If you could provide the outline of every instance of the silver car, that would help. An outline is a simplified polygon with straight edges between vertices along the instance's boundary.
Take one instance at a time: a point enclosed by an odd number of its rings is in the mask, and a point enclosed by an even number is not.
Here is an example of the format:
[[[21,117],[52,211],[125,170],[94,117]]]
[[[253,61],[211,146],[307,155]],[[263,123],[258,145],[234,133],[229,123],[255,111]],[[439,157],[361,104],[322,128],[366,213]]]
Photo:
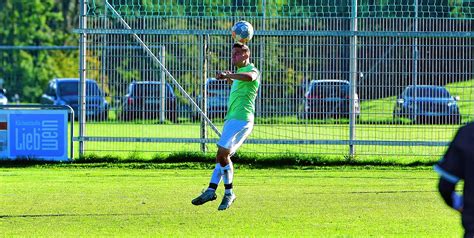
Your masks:
[[[444,86],[426,85],[408,85],[405,89],[398,97],[394,108],[393,115],[394,119],[407,118],[416,123],[448,123],[457,124],[461,122],[461,116],[458,103],[460,99],[459,96],[452,96]]]

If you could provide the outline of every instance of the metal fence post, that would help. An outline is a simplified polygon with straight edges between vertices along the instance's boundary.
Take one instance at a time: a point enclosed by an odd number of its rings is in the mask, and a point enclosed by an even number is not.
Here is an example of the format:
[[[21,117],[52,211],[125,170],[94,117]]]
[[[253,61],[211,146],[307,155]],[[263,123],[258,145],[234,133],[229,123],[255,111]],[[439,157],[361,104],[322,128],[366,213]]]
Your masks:
[[[262,83],[262,81],[263,76],[264,72],[265,54],[265,40],[261,40],[260,43],[260,50],[259,55],[260,53],[260,58],[258,67],[260,71],[260,79]],[[263,89],[262,91],[262,87],[260,84],[260,88],[258,91],[256,102],[256,104],[255,113],[257,117],[261,117],[263,115],[262,110],[263,101],[261,96]],[[264,31],[266,30],[266,0],[262,0],[262,23],[261,30]],[[260,36],[263,37],[265,36]]]
[[[414,37],[413,40],[413,85],[416,87],[418,83],[418,37]],[[414,0],[414,10],[415,14],[414,25],[414,32],[418,32],[418,0]],[[418,122],[418,107],[417,103],[414,103],[414,119],[417,124]],[[418,101],[417,100],[416,98],[418,97],[416,88],[415,87],[413,91],[414,93],[414,102]]]
[[[106,95],[105,89],[105,85],[107,70],[106,72],[107,58],[107,40],[108,36],[109,35],[105,34],[102,36],[103,44],[103,48],[101,52],[101,78],[101,88],[103,91],[105,97]],[[103,25],[104,23],[104,27],[108,27],[108,21],[107,12],[107,8],[105,8],[104,11],[104,16],[105,14]],[[114,104],[110,104],[112,105],[116,106]],[[115,99],[114,102],[116,101]]]
[[[200,53],[200,62],[202,62],[202,64],[201,71],[202,69],[201,78],[201,87],[202,103],[201,107],[204,113],[207,115],[207,89],[206,84],[208,76],[208,70],[207,72],[208,64],[207,58],[208,54],[208,47],[209,35],[200,35],[201,48]],[[201,119],[200,138],[202,139],[206,139],[207,137],[207,122],[203,119]],[[207,148],[206,143],[201,143],[201,152],[205,153],[207,152]]]
[[[80,89],[79,87],[80,98],[78,118],[79,124],[79,155],[81,158],[84,154],[85,148],[85,143],[83,139],[85,136],[85,118],[86,102],[85,100],[86,90],[86,40],[87,34],[83,31],[80,35],[79,50],[80,50],[79,54],[80,60],[79,72],[80,76]],[[81,0],[80,9],[80,19],[79,24],[80,24],[79,28],[83,30],[87,30],[87,12],[88,0]]]
[[[355,137],[355,123],[356,119],[355,110],[355,101],[357,73],[357,36],[354,34],[351,36],[350,47],[350,71],[350,93],[349,124],[349,154],[350,158],[353,158],[355,153],[354,143]],[[357,0],[352,0],[351,19],[351,30],[353,34],[357,31]]]
[[[160,122],[163,123],[164,123],[165,119],[166,101],[166,92],[165,87],[166,89],[165,80],[165,74],[161,69],[160,74]],[[164,45],[160,47],[160,60],[163,65],[165,65],[165,47]],[[174,112],[169,112],[172,113],[176,113]]]

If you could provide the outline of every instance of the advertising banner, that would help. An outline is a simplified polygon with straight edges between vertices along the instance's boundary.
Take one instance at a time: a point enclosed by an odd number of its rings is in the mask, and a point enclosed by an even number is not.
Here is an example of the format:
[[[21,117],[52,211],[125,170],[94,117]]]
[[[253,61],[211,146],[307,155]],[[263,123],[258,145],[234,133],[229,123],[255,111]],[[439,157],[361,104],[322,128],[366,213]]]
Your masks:
[[[68,122],[67,118],[68,112],[64,110],[0,110],[0,158],[5,159],[29,159],[55,161],[68,161],[68,138],[67,136],[68,132],[67,128]]]

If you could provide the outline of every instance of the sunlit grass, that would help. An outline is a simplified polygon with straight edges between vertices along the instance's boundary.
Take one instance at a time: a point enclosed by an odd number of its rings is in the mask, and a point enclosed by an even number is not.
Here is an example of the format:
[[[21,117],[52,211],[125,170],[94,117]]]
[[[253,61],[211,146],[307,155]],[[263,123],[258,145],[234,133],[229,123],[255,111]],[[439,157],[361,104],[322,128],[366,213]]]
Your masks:
[[[67,237],[72,236],[131,236],[135,237],[152,236],[166,237],[263,236],[293,237],[364,236],[406,236],[429,237],[435,234],[442,237],[461,236],[462,232],[459,215],[444,204],[436,190],[437,175],[430,169],[369,169],[345,167],[302,170],[278,169],[261,170],[237,168],[234,181],[234,190],[238,198],[229,210],[218,213],[217,208],[222,196],[222,188],[218,189],[218,200],[198,207],[191,205],[191,199],[198,195],[208,184],[211,169],[154,169],[106,168],[70,165],[65,167],[43,166],[36,168],[3,168],[0,174],[1,193],[0,232],[4,237],[25,236]]]

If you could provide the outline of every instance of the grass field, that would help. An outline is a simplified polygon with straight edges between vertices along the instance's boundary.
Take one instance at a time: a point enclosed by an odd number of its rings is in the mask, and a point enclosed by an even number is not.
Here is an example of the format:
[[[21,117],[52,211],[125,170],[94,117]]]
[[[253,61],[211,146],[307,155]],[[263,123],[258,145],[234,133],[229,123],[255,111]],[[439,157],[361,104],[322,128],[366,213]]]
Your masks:
[[[218,200],[198,207],[193,206],[190,202],[208,184],[210,169],[199,169],[197,164],[162,164],[150,169],[132,169],[133,164],[98,164],[90,165],[64,164],[20,168],[4,167],[0,169],[0,237],[21,236],[45,236],[52,237],[75,236],[191,236],[195,237],[240,236],[361,236],[460,237],[462,233],[458,214],[445,206],[436,191],[436,175],[430,167],[407,168],[399,167],[327,167],[300,169],[261,169],[237,168],[234,182],[237,200],[229,210],[222,212],[216,211],[223,191],[220,187]]]

